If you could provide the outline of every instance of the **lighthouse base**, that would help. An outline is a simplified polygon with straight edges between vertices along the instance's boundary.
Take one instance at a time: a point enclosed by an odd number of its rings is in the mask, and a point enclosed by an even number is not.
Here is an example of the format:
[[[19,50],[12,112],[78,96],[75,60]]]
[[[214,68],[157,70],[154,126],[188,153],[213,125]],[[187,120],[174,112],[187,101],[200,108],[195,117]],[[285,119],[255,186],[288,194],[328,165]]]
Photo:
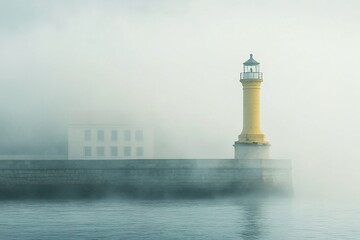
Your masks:
[[[234,146],[235,150],[235,159],[270,159],[270,144],[265,144],[247,143],[235,142]]]

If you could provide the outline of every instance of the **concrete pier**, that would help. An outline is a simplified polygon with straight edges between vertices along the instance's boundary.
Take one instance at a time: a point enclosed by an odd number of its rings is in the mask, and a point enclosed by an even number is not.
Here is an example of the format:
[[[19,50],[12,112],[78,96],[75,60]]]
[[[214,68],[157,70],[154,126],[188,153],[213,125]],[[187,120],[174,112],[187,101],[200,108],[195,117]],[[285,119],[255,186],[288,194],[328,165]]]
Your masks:
[[[0,198],[33,197],[63,197],[116,196],[153,197],[164,197],[168,196],[183,197],[231,194],[262,193],[273,192],[291,194],[291,162],[287,160],[265,159],[177,159],[151,159],[146,160],[0,160]]]

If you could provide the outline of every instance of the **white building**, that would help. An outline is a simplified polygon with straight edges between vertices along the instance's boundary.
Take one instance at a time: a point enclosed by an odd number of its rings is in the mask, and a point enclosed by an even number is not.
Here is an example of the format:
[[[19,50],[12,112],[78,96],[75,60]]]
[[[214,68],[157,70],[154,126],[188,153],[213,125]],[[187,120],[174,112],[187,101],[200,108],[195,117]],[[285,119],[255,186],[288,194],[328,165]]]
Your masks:
[[[68,131],[68,159],[104,159],[149,159],[154,157],[154,138],[152,129],[138,125],[105,123],[90,121],[82,121],[82,123],[78,122],[73,122],[69,124]]]

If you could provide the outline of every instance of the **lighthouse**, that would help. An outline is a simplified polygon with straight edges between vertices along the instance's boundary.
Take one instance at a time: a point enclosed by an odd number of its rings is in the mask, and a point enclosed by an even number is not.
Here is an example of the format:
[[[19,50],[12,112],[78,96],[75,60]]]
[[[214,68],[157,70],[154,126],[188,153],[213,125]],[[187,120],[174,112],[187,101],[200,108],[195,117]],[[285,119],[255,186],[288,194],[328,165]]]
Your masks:
[[[245,62],[243,64],[243,71],[240,75],[240,81],[243,87],[243,127],[242,131],[234,145],[235,151],[235,159],[270,159],[269,149],[270,151],[270,145],[261,129],[260,122],[260,96],[261,84],[263,81],[263,75],[260,71],[260,63],[253,58],[253,54],[250,54],[250,58]]]

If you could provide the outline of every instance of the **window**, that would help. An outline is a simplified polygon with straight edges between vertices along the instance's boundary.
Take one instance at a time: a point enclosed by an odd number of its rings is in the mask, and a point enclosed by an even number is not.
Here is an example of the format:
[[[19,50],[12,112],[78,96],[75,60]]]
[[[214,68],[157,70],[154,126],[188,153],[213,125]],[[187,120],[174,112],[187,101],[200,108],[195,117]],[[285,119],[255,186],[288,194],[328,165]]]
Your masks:
[[[137,147],[136,150],[136,155],[140,157],[144,156],[143,155],[143,147]]]
[[[111,133],[111,140],[113,141],[117,141],[118,139],[118,134],[117,130],[112,130]]]
[[[92,148],[90,147],[84,147],[84,156],[86,157],[90,157],[92,154]]]
[[[96,148],[97,156],[104,156],[105,155],[105,151],[104,147],[98,147]]]
[[[138,141],[142,141],[143,139],[143,132],[141,130],[137,130],[135,134],[135,139]]]
[[[111,156],[116,157],[114,156],[118,156],[118,147],[111,147]]]
[[[124,156],[128,156],[127,157],[131,156],[131,147],[124,147]]]
[[[130,130],[125,130],[124,133],[124,140],[126,141],[130,141],[131,139],[131,134]]]
[[[100,141],[104,141],[104,130],[97,130],[97,140]]]
[[[90,141],[91,139],[91,131],[92,130],[88,129],[84,131],[84,140],[86,141]]]

